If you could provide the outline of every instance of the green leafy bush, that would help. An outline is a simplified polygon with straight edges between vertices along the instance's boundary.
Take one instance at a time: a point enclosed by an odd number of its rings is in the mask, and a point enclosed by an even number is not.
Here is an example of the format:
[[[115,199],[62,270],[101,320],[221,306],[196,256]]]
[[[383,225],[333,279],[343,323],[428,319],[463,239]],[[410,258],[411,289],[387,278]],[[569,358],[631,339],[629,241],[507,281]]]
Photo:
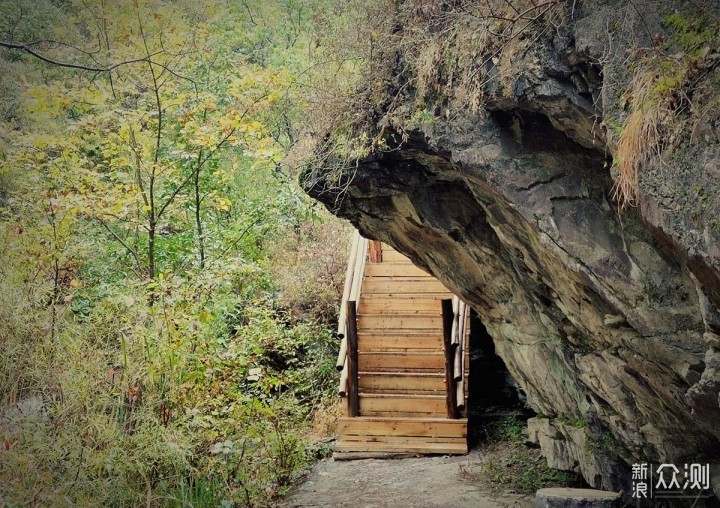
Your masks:
[[[47,43],[37,48],[59,62],[93,66],[139,59],[93,75],[43,63],[26,52],[0,52],[4,64],[12,60],[11,72],[0,75],[0,90],[7,90],[0,103],[0,351],[0,504],[53,506],[264,506],[287,490],[316,455],[311,428],[315,413],[332,414],[325,406],[331,397],[337,344],[331,326],[344,270],[347,236],[342,224],[322,220],[281,166],[303,114],[296,87],[310,73],[307,49],[314,34],[304,2],[245,2],[243,6],[169,2],[112,2],[44,2],[29,4],[0,6],[0,30],[14,30],[19,39],[42,31],[69,44]],[[317,17],[328,6],[321,2],[313,12]]]

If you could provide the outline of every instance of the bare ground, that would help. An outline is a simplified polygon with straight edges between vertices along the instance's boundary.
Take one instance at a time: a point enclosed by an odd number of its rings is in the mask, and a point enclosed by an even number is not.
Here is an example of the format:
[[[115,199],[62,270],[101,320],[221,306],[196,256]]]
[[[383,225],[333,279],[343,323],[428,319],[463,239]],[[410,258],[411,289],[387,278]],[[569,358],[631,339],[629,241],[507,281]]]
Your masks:
[[[287,508],[304,507],[340,507],[367,508],[394,507],[421,508],[459,506],[472,506],[476,508],[487,508],[532,507],[534,497],[502,492],[478,480],[477,464],[488,458],[488,452],[477,450],[466,456],[444,456],[378,460],[374,459],[339,461],[325,459],[314,466],[307,479],[286,497],[280,505]]]

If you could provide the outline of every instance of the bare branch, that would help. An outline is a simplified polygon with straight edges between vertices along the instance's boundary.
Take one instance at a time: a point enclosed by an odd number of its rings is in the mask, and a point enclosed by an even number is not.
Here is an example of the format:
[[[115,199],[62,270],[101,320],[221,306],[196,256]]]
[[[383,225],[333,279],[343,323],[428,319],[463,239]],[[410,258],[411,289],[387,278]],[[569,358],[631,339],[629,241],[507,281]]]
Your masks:
[[[252,15],[252,13],[246,1],[244,1],[242,2],[248,14],[250,20],[252,24],[257,26],[257,24],[254,19]]]
[[[152,61],[152,57],[162,53],[161,51],[156,52],[140,58],[126,60],[107,66],[93,66],[60,61],[46,56],[31,47],[39,42],[23,43],[16,43],[5,41],[0,41],[0,47],[11,50],[17,50],[27,53],[44,62],[60,67],[73,69],[97,73],[108,73],[122,66],[137,63],[146,62],[157,66],[157,62]],[[89,55],[92,54],[67,44],[59,43]]]
[[[20,11],[19,16],[17,20],[13,25],[10,32],[10,41],[13,42],[14,40],[14,36],[16,28],[18,27],[24,16],[23,6],[20,6],[19,9]]]
[[[127,250],[135,260],[136,268],[134,271],[139,275],[143,272],[141,263],[138,255],[136,251],[129,246],[124,240],[111,229],[107,223],[97,216],[96,219],[113,237],[117,241]]]
[[[40,39],[30,42],[25,42],[24,45],[29,47],[33,46],[44,45],[55,45],[65,47],[91,57],[101,51],[101,47],[98,47],[98,49],[93,51],[89,51],[68,43],[62,41],[58,41],[53,39]]]
[[[32,49],[32,47],[26,44],[18,44],[4,41],[0,41],[0,47],[8,49],[23,51],[44,62],[61,67],[87,71],[92,72],[108,72],[107,68],[94,67],[66,62],[62,62],[45,56]]]

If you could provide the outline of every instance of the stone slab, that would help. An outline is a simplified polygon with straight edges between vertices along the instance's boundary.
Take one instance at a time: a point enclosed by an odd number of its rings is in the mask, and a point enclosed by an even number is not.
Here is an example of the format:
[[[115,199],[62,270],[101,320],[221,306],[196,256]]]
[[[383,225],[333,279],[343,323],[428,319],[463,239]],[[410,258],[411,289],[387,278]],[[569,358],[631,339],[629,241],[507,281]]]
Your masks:
[[[545,488],[537,491],[535,501],[534,508],[616,508],[620,506],[621,500],[621,494],[617,492],[604,491],[592,489],[566,488]]]

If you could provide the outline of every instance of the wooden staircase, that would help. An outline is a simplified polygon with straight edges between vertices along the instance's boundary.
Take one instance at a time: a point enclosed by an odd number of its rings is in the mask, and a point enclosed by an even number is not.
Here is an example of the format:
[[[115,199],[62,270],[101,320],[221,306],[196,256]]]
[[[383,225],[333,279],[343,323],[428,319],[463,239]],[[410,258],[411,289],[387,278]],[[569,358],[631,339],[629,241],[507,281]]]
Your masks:
[[[342,371],[339,394],[348,397],[348,411],[339,424],[340,437],[335,447],[334,458],[343,459],[415,454],[467,454],[467,419],[461,417],[465,407],[467,388],[469,313],[466,307],[435,278],[413,265],[408,258],[388,246],[360,239],[349,264],[344,299],[351,304],[341,316],[340,334],[345,337],[338,364]],[[353,360],[348,361],[355,348],[346,342],[355,333],[357,338],[356,375]],[[350,330],[352,315],[356,313],[356,330]],[[442,309],[444,299],[446,307],[445,316]],[[453,299],[452,310],[447,312]]]

